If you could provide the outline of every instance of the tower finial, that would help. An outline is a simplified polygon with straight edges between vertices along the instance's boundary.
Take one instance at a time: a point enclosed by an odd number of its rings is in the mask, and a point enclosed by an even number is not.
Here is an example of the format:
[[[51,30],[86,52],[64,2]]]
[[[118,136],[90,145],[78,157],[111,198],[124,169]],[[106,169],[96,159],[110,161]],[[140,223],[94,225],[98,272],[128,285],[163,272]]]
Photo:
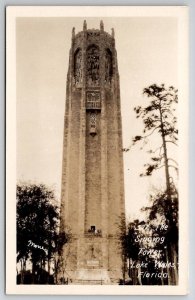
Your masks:
[[[115,36],[114,28],[111,28],[111,32],[113,39]]]
[[[104,31],[104,24],[102,20],[100,22],[100,30],[103,31]]]
[[[87,24],[86,20],[84,20],[83,27],[83,31],[86,31],[87,29]]]
[[[75,27],[73,27],[72,30],[72,38],[76,37],[75,36]]]

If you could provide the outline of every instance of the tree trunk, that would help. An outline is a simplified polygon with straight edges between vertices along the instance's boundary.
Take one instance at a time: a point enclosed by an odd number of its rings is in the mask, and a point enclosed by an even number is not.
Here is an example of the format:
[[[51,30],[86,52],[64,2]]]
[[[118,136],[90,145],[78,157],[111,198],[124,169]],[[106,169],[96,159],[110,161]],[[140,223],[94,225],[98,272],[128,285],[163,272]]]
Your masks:
[[[178,262],[177,253],[175,249],[175,244],[173,247],[173,252],[174,258],[173,256],[173,261],[175,265],[174,271],[175,277],[175,283],[177,286],[178,282]]]
[[[164,274],[163,269],[162,267],[161,269],[161,273],[162,275],[161,280],[161,284],[164,285],[163,272]]]
[[[49,284],[50,270],[50,258],[48,256],[48,270],[47,283]]]
[[[174,263],[175,268],[172,268],[171,271],[171,282],[172,280],[171,284],[173,285],[177,285],[178,283],[178,275],[177,260],[177,254],[175,249],[175,245],[172,245],[171,243],[170,248],[170,259],[172,264]]]
[[[140,264],[141,266],[139,259],[138,262],[139,266],[138,270],[138,274],[140,274],[139,278],[138,276],[139,284],[142,285],[141,271],[141,267]]]
[[[167,247],[165,251],[166,255],[166,259],[167,267],[168,281],[168,285],[172,285],[172,275],[170,271],[170,268],[168,267],[169,259]]]
[[[21,273],[20,271],[21,277],[21,284],[25,283],[24,282],[24,274],[23,263],[23,259],[21,259]]]
[[[54,257],[54,273],[55,271],[54,276],[55,280],[55,284],[57,284],[58,280],[58,272],[57,274],[58,270],[58,260],[57,259],[59,258]]]
[[[168,284],[170,285],[174,285],[178,283],[178,277],[177,260],[177,256],[174,245],[170,244],[166,250],[166,258],[167,262],[175,263],[175,268],[171,268],[171,269],[167,267],[168,279]],[[165,136],[164,126],[162,116],[161,108],[158,110],[160,111],[161,129],[161,133],[163,145],[164,155],[165,172],[166,184],[167,195],[170,196],[171,196],[171,187],[170,182],[169,169],[167,151],[167,146]]]
[[[125,284],[125,279],[126,265],[126,257],[127,256],[123,255],[123,284]]]
[[[169,173],[168,162],[167,151],[167,147],[165,137],[165,133],[163,121],[162,116],[161,107],[159,108],[160,116],[160,123],[162,140],[163,144],[164,158],[165,170],[165,174],[166,184],[167,194],[170,195],[170,180]]]
[[[32,261],[32,284],[35,284],[35,276],[36,262],[34,261]]]
[[[131,260],[128,256],[128,275],[131,280],[130,265],[131,267]]]

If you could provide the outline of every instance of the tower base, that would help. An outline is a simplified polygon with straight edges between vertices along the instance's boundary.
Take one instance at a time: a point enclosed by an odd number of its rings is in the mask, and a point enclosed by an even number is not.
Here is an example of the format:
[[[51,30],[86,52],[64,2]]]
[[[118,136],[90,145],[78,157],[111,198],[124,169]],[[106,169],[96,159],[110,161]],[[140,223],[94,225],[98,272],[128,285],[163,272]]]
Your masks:
[[[75,278],[73,283],[80,284],[96,285],[100,285],[111,284],[111,282],[109,276],[108,271],[104,269],[80,269],[75,272]]]

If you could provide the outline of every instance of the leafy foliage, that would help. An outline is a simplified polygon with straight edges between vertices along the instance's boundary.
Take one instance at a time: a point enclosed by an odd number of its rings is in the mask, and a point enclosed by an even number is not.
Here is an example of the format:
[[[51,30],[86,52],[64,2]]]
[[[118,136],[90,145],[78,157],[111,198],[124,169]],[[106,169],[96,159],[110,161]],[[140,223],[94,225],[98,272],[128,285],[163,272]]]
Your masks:
[[[163,231],[159,232],[158,231],[155,226],[153,226],[153,230],[158,234],[162,233],[165,237],[165,241],[164,245],[168,247],[170,244],[174,244],[177,252],[178,248],[178,195],[177,190],[173,187],[172,186],[171,193],[167,194],[166,192],[158,192],[156,195],[150,196],[150,200],[152,203],[152,205],[148,207],[144,207],[142,210],[147,212],[148,214],[148,222],[152,224],[153,221],[158,219],[163,220],[163,221],[168,227],[167,231],[161,232]]]
[[[49,263],[55,254],[60,252],[64,244],[68,242],[69,236],[67,233],[59,231],[60,219],[60,214],[58,205],[56,203],[54,192],[42,184],[38,185],[34,184],[18,184],[16,193],[17,203],[17,261],[30,259],[32,262],[33,272],[39,263],[44,265],[46,261]]]

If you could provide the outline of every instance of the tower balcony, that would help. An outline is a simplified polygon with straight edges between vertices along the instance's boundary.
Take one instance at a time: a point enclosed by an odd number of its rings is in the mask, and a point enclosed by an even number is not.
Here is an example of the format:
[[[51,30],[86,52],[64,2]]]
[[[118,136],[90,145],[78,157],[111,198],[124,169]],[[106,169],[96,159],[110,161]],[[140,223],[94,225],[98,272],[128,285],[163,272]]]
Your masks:
[[[97,229],[93,230],[94,229],[87,229],[89,230],[85,230],[85,237],[102,237],[102,233],[101,229]]]
[[[87,109],[94,110],[92,109],[97,110],[97,109],[100,110],[101,108],[101,101],[87,101],[86,104],[86,109]]]

